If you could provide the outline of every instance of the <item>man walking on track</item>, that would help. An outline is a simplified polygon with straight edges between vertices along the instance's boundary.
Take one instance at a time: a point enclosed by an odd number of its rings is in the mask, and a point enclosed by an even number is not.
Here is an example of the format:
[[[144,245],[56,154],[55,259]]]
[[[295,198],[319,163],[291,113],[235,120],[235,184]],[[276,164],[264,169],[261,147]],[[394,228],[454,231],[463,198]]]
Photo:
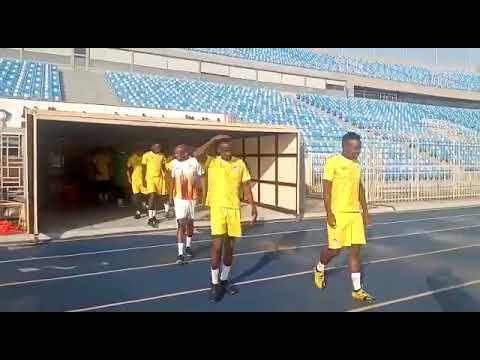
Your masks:
[[[314,282],[318,288],[325,288],[326,284],[325,273],[325,266],[346,247],[350,248],[349,261],[353,286],[352,297],[357,300],[370,302],[375,299],[362,288],[360,250],[362,246],[366,244],[365,228],[370,222],[364,188],[361,181],[361,169],[357,160],[361,150],[361,140],[358,134],[350,132],[342,137],[342,154],[327,159],[324,170],[323,181],[324,200],[327,218],[328,247],[321,252],[320,261],[314,270]]]
[[[228,136],[220,135],[215,137],[194,152],[195,157],[202,157],[213,144],[220,155],[210,160],[208,168],[208,181],[207,204],[210,208],[211,231],[213,242],[211,253],[211,280],[210,301],[215,302],[219,300],[223,292],[233,295],[237,293],[238,289],[228,281],[233,259],[235,239],[241,236],[240,193],[242,189],[245,197],[251,206],[252,223],[256,223],[257,211],[249,183],[251,179],[250,174],[243,160],[233,157],[231,140]],[[219,280],[220,264],[222,257],[222,247],[223,249],[223,264]]]
[[[189,157],[187,146],[182,144],[175,147],[175,159],[167,165],[167,169],[170,173],[172,178],[169,192],[173,198],[177,223],[177,237],[178,251],[177,264],[183,264],[185,260],[185,255],[189,259],[193,257],[191,246],[194,227],[194,221],[195,203],[197,199],[201,197],[200,185],[203,174],[203,169],[195,157]]]

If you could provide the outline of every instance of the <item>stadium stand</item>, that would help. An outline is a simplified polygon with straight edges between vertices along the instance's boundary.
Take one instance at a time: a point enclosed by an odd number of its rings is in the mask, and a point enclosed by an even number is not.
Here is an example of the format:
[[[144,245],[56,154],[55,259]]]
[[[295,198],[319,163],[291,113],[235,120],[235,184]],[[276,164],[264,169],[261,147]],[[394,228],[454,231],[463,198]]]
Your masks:
[[[56,101],[62,101],[62,92],[59,72],[57,66],[45,63],[12,59],[0,59],[0,96],[7,97],[28,99],[33,100]]]
[[[382,62],[328,55],[304,48],[188,48],[189,50],[249,60],[265,62],[289,66],[312,69],[322,71],[335,72],[410,83],[433,87],[475,91],[480,91],[480,76],[476,73],[452,71],[437,71],[423,67],[399,64],[387,64]]]
[[[106,77],[113,91],[123,104],[136,107],[144,107],[185,111],[193,111],[228,114],[243,121],[248,121],[259,124],[290,125],[299,128],[307,139],[316,138],[338,138],[345,132],[346,128],[336,121],[334,117],[326,113],[322,115],[313,107],[298,101],[293,97],[286,96],[275,90],[270,89],[222,84],[204,81],[169,78],[160,76],[115,72],[107,72]]]
[[[338,151],[341,137],[347,130],[354,130],[361,133],[363,137],[375,141],[374,147],[384,158],[386,180],[409,180],[412,162],[425,167],[421,175],[422,179],[447,179],[450,175],[441,170],[437,170],[433,166],[452,160],[455,154],[465,154],[459,162],[466,166],[479,162],[468,155],[468,146],[453,149],[453,143],[469,144],[476,141],[480,127],[480,111],[434,106],[357,98],[346,98],[308,94],[303,94],[292,97],[271,89],[238,86],[194,80],[171,78],[161,76],[119,72],[106,72],[106,78],[114,93],[122,103],[129,106],[218,113],[226,113],[240,120],[259,124],[288,125],[297,127],[303,134],[306,152],[328,155]],[[399,141],[418,141],[422,156],[418,155]]]

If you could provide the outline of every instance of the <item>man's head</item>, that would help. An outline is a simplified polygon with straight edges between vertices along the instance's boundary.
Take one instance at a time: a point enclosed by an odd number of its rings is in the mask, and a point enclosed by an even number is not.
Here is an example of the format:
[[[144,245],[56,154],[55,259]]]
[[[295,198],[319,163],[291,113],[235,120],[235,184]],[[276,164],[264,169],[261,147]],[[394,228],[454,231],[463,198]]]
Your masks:
[[[342,155],[351,160],[355,160],[359,157],[361,150],[361,136],[353,132],[347,132],[342,138]]]
[[[175,157],[178,161],[182,161],[187,160],[189,156],[188,149],[187,145],[183,144],[176,146],[174,151],[175,155]]]
[[[151,151],[157,154],[161,152],[162,148],[161,144],[156,143],[158,144],[153,144],[151,147]]]
[[[144,147],[139,144],[136,144],[134,148],[134,153],[138,155],[139,155],[143,154],[144,150]]]
[[[232,144],[231,140],[221,140],[218,144],[217,146],[217,150],[223,160],[229,161],[232,157]]]

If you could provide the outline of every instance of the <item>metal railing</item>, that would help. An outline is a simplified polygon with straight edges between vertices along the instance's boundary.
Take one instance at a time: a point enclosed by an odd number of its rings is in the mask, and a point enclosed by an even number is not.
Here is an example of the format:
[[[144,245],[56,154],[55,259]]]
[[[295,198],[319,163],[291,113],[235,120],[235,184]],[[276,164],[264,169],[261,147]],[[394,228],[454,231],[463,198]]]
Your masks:
[[[362,169],[362,177],[366,192],[367,202],[372,203],[471,198],[480,197],[480,145],[476,144],[456,143],[428,143],[415,141],[399,142],[370,140],[363,143],[362,153],[359,159]],[[306,157],[306,179],[307,191],[311,194],[322,194],[322,180],[325,159],[332,154],[308,153]]]

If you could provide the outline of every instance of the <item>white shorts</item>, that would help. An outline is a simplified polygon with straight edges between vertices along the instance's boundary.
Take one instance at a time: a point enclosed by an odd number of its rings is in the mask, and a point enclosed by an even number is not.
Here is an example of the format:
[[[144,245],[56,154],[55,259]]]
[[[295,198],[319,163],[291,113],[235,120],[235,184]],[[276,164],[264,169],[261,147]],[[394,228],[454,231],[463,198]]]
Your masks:
[[[193,220],[194,219],[195,207],[195,200],[174,199],[174,203],[176,219],[178,220],[183,219],[189,219]]]

